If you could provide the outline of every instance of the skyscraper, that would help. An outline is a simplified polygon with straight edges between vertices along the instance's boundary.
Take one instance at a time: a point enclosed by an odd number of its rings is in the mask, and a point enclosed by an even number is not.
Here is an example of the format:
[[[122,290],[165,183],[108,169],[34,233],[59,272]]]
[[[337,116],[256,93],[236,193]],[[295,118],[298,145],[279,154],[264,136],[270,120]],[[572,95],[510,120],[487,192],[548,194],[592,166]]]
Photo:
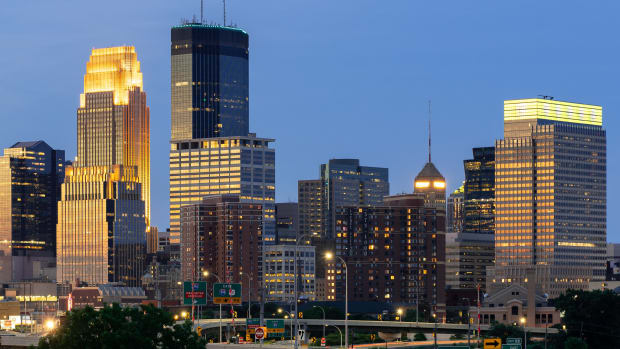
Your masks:
[[[569,288],[586,289],[589,281],[603,280],[605,273],[606,225],[606,133],[602,126],[602,108],[598,106],[543,99],[524,99],[504,101],[504,139],[496,141],[495,194],[496,200],[495,241],[496,265],[492,282],[494,286],[515,282],[524,283],[529,270],[534,270],[537,284],[553,298]]]
[[[494,234],[495,228],[494,224],[495,220],[495,147],[485,147],[483,148],[473,148],[473,159],[468,160],[464,160],[465,177],[464,192],[464,223],[463,230],[464,232],[480,234]]]
[[[172,130],[171,141],[193,139],[235,136],[247,136],[249,132],[249,79],[248,56],[249,35],[241,29],[223,26],[213,26],[196,23],[189,23],[179,26],[173,27],[171,31],[171,52]]]
[[[146,103],[146,95],[143,91],[143,79],[135,48],[130,46],[122,46],[97,49],[93,49],[84,75],[84,91],[80,96],[80,107],[77,112],[78,120],[78,141],[77,166],[81,167],[92,166],[105,166],[120,165],[137,167],[137,173],[142,189],[142,198],[145,203],[146,223],[148,228],[150,221],[150,110]]]
[[[57,203],[60,197],[60,186],[64,178],[65,154],[63,150],[55,150],[43,141],[19,142],[4,150],[4,156],[0,157],[0,281],[4,282],[38,278],[37,269],[56,265],[56,239]]]
[[[248,60],[249,35],[241,29],[225,26],[213,26],[200,23],[189,23],[171,28],[171,139],[170,162],[170,244],[178,247],[180,243],[180,214],[182,206],[201,202],[204,195],[239,194],[241,201],[260,204],[264,211],[263,228],[263,243],[275,243],[275,150],[269,146],[275,140],[266,138],[260,138],[249,132],[249,75]]]
[[[463,219],[464,221],[463,211],[464,187],[463,185],[450,194],[447,200],[446,211],[446,233],[457,233],[462,231],[463,227]]]
[[[62,190],[61,201],[58,206],[59,220],[57,230],[58,282],[73,282],[77,278],[91,284],[122,282],[129,286],[138,286],[143,272],[146,243],[146,230],[150,221],[150,139],[149,110],[146,104],[146,96],[142,89],[142,74],[134,47],[123,46],[92,50],[84,78],[84,91],[80,98],[80,106],[77,111],[77,125],[78,153],[74,166],[68,168]]]

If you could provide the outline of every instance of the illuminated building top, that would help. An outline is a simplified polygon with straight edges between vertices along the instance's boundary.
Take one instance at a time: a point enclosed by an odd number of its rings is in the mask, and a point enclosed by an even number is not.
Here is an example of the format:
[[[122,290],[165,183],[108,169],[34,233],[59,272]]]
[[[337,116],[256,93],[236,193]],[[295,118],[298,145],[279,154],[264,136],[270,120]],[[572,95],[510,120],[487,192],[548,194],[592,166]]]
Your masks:
[[[89,60],[84,78],[84,92],[81,96],[80,101],[80,106],[85,108],[85,94],[89,93],[110,91],[114,92],[114,105],[127,105],[129,101],[129,91],[136,87],[143,90],[143,78],[140,69],[140,63],[137,58],[137,54],[133,46],[108,47],[107,48],[93,49]]]
[[[510,121],[533,120],[538,119],[563,122],[602,126],[602,107],[600,106],[559,101],[547,99],[533,98],[535,99],[528,99],[508,100],[504,101],[504,121]]]
[[[416,191],[434,188],[440,190],[445,191],[446,185],[445,179],[437,169],[432,162],[428,162],[416,177],[414,181],[414,187]]]

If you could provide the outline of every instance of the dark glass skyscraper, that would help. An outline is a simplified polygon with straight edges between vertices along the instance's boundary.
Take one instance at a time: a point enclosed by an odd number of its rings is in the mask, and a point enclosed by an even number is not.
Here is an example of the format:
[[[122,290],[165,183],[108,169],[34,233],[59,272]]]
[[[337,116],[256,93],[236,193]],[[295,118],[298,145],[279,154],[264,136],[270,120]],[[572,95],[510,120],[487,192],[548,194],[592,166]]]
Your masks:
[[[473,159],[468,160],[464,160],[465,177],[464,192],[464,223],[463,232],[472,233],[493,234],[495,228],[494,224],[495,220],[495,147],[473,148]]]
[[[55,264],[56,245],[57,204],[60,193],[60,186],[64,178],[65,150],[55,150],[43,141],[33,142],[19,142],[4,150],[4,156],[0,157],[0,281],[19,281],[38,277],[37,269]]]
[[[191,23],[171,28],[171,114],[172,141],[202,138],[237,136],[247,136],[249,132],[249,100],[248,35],[245,31],[235,28]]]

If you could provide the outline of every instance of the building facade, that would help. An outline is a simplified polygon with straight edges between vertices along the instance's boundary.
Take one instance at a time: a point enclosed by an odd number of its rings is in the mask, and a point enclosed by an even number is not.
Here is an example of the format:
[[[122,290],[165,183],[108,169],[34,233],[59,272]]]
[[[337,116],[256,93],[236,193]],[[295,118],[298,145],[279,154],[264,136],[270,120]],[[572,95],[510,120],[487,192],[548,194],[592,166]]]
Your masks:
[[[461,186],[453,192],[450,195],[447,200],[446,211],[446,233],[457,233],[462,231],[463,227],[464,219],[463,215],[464,215],[463,209],[464,207],[463,203],[464,197],[464,186]]]
[[[176,142],[171,143],[170,160],[170,244],[180,244],[180,228],[181,220],[180,215],[182,206],[191,204],[200,203],[205,196],[230,194],[238,195],[241,201],[258,204],[264,209],[263,230],[265,244],[275,244],[275,150],[269,146],[273,139],[258,138],[253,135],[242,137],[237,137],[202,139],[196,139]]]
[[[62,185],[61,200],[58,204],[57,247],[57,283],[72,282],[78,279],[90,285],[97,285],[111,283],[120,283],[134,288],[140,285],[145,266],[146,241],[145,206],[141,196],[142,191],[137,168],[116,165],[108,167],[67,167],[65,181]]]
[[[295,300],[294,293],[295,287],[295,259],[296,245],[277,245],[265,246],[264,250],[265,266],[265,275],[266,301],[287,303]],[[315,270],[315,247],[307,245],[297,246],[297,279],[298,299],[308,301],[312,301],[316,300]]]
[[[602,108],[598,106],[543,99],[524,99],[504,101],[504,139],[496,141],[495,152],[495,182],[496,230],[495,239],[496,265],[492,282],[500,288],[507,283],[522,283],[526,277],[526,270],[535,268],[537,281],[542,287],[542,291],[554,298],[567,289],[586,289],[590,281],[603,281],[605,274],[606,224],[606,133],[602,126]]]
[[[215,138],[234,136],[247,136],[249,132],[249,35],[244,31],[237,28],[205,25],[198,23],[189,23],[179,26],[173,27],[171,31],[171,138],[172,142],[192,139]]]
[[[72,282],[78,279],[91,285],[119,282],[127,286],[139,286],[144,272],[146,247],[146,232],[150,224],[150,117],[142,82],[142,75],[135,48],[130,46],[122,46],[96,49],[92,50],[84,78],[84,90],[80,97],[80,106],[77,111],[77,156],[73,166],[67,168],[58,209],[57,242],[57,283]]]
[[[4,154],[0,159],[0,281],[5,282],[38,279],[43,268],[56,266],[56,239],[57,203],[60,197],[60,186],[64,178],[65,166],[64,150],[55,150],[41,140],[33,142],[19,142],[4,150]]]
[[[468,289],[475,290],[479,285],[484,293],[486,286],[486,268],[494,265],[495,242],[493,234],[481,234],[460,232],[462,233],[446,233],[446,286],[450,289]]]
[[[297,203],[293,202],[286,203],[276,203],[276,244],[280,245],[291,244],[295,245],[299,230],[299,207]]]
[[[323,216],[324,200],[323,182],[320,180],[300,180],[298,183],[298,200],[299,230],[300,234],[317,235],[321,235],[323,232]]]
[[[263,209],[260,204],[243,202],[238,195],[215,195],[205,197],[201,203],[185,205],[181,208],[181,271],[183,280],[200,281],[205,271],[216,274],[224,282],[244,282],[248,279],[242,279],[242,274],[250,275],[253,280],[252,287],[252,299],[258,299],[263,265],[263,236],[262,229]],[[243,300],[248,298],[246,287],[243,289]]]
[[[445,209],[439,210],[425,205],[425,195],[415,193],[386,197],[382,206],[357,206],[341,207],[337,208],[336,223],[335,253],[347,262],[349,301],[369,301],[426,305],[442,318],[445,314]],[[328,301],[342,301],[345,293],[345,268],[340,262],[334,261],[329,264],[326,274],[326,297]]]

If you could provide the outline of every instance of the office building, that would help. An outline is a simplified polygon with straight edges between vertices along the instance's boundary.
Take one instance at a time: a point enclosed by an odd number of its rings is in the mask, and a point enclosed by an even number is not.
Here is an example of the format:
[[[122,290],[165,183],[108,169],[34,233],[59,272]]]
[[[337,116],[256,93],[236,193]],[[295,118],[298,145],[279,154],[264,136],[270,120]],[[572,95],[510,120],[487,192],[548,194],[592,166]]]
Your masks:
[[[242,282],[247,286],[247,278],[242,278],[241,273],[250,275],[253,279],[252,288],[252,299],[258,299],[263,259],[263,236],[262,229],[263,209],[260,204],[243,202],[238,194],[234,195],[220,195],[206,196],[201,203],[181,206],[181,271],[183,280],[201,280],[205,271],[218,275],[223,282]],[[247,299],[247,291],[244,287],[243,294],[243,299]]]
[[[180,245],[180,211],[182,206],[201,202],[203,197],[209,195],[232,194],[239,195],[241,201],[258,204],[264,209],[263,226],[263,243],[272,245],[276,240],[275,211],[275,150],[269,146],[273,139],[259,138],[249,131],[249,35],[244,31],[234,27],[205,25],[201,23],[186,23],[171,29],[171,139],[170,162],[170,243],[172,247]]]
[[[258,138],[251,134],[249,136],[221,138],[201,139],[173,142],[170,153],[170,244],[181,244],[179,232],[181,220],[180,215],[182,206],[191,204],[200,203],[205,196],[214,195],[233,194],[239,196],[242,202],[255,203],[264,208],[264,219],[263,224],[265,244],[275,244],[275,150],[269,146],[273,139]]]
[[[463,185],[451,193],[447,200],[446,217],[446,233],[454,233],[461,232],[463,228],[463,219],[464,221],[463,211],[464,187]]]
[[[495,246],[493,234],[482,234],[461,232],[459,233],[446,233],[446,286],[450,289],[467,289],[476,290],[479,284],[483,293],[486,288],[486,268],[494,265],[494,258]]]
[[[315,269],[315,247],[308,245],[273,245],[264,247],[265,268],[264,281],[266,292],[266,301],[286,303],[294,302],[295,270],[295,252],[297,249],[297,279],[298,299],[305,301],[316,301]]]
[[[464,160],[465,177],[464,190],[464,216],[463,231],[468,233],[483,234],[494,234],[495,228],[494,224],[495,220],[495,147],[484,147],[482,148],[473,148],[473,159],[468,160]]]
[[[135,166],[142,189],[142,199],[145,203],[146,226],[150,225],[150,112],[146,102],[146,95],[143,89],[143,78],[135,49],[132,45],[97,49],[93,49],[84,76],[84,91],[80,96],[80,106],[77,112],[78,142],[77,167],[122,165],[126,167]]]
[[[424,198],[426,207],[432,207],[445,212],[446,206],[446,183],[445,179],[430,160],[430,154],[429,156],[429,160],[414,180],[414,193],[421,194]]]
[[[298,181],[299,193],[298,197],[300,210],[300,234],[317,234],[332,240],[334,236],[333,231],[335,223],[335,211],[338,206],[366,206],[381,205],[385,196],[389,195],[388,168],[360,166],[359,159],[332,159],[320,166],[320,181]],[[317,231],[317,225],[319,219],[322,227]],[[317,213],[320,209],[320,219]]]
[[[63,150],[55,150],[43,141],[19,142],[4,150],[4,154],[0,159],[0,281],[5,282],[37,279],[42,276],[43,269],[56,266],[56,239],[57,203],[60,197],[60,186],[64,178],[65,155]]]
[[[131,287],[140,286],[145,264],[146,242],[146,232],[150,222],[150,117],[143,86],[140,64],[134,46],[92,49],[84,77],[84,90],[80,97],[80,106],[77,111],[77,156],[73,166],[67,168],[58,209],[57,242],[57,283],[73,283],[77,279],[90,285],[118,282]]]
[[[348,266],[348,277],[349,301],[370,301],[396,303],[417,304],[437,313],[441,320],[445,314],[445,208],[439,209],[426,205],[425,194],[413,193],[386,197],[383,205],[371,206],[346,206],[337,208],[336,223],[335,253],[344,259]],[[328,266],[326,273],[326,297],[328,301],[344,300],[345,269],[338,260],[333,260]]]
[[[57,283],[72,282],[78,279],[90,285],[113,283],[120,283],[132,287],[140,285],[145,266],[146,240],[145,209],[144,202],[141,198],[142,189],[136,167],[126,167],[117,165],[96,167],[67,167],[65,181],[62,185],[61,200],[58,204],[57,247]]]
[[[248,61],[249,35],[241,29],[222,26],[213,26],[196,23],[189,23],[173,27],[171,33],[171,142],[193,139],[216,138],[234,136],[247,136],[249,132],[249,70]]]
[[[276,203],[276,244],[280,245],[289,244],[295,244],[298,235],[299,227],[299,208],[297,203],[293,202],[288,202],[286,203]]]
[[[495,207],[496,211],[495,228],[495,243],[496,263],[493,280],[489,280],[493,287],[504,287],[508,283],[524,283],[529,269],[534,269],[536,280],[544,292],[555,298],[567,289],[587,289],[589,281],[602,281],[605,275],[606,223],[606,133],[602,126],[602,108],[599,106],[536,98],[504,101],[504,138],[495,142]]]
[[[606,276],[605,281],[620,281],[620,244],[616,243],[608,243],[607,246],[606,264],[607,264],[606,272]]]
[[[463,187],[463,197],[462,228],[461,232],[453,234],[447,234],[446,241],[447,279],[446,284],[449,289],[465,289],[476,290],[479,286],[482,291],[486,291],[487,267],[494,266],[494,253],[495,249],[494,240],[495,204],[495,159],[493,147],[473,148],[473,159],[464,160],[465,180]]]

